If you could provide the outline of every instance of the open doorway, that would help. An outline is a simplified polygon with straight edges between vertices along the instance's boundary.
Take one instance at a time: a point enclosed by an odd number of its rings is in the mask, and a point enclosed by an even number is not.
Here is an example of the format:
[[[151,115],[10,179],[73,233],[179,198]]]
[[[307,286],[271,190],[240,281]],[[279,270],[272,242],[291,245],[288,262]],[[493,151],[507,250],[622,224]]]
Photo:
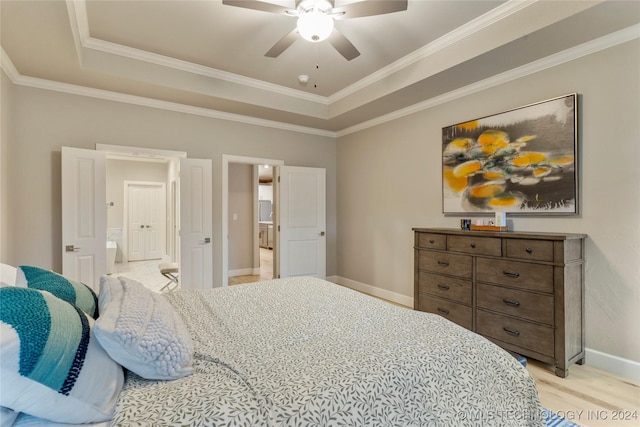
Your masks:
[[[239,163],[230,163],[229,167],[228,192],[228,210],[230,220],[228,226],[229,245],[228,273],[229,285],[273,279],[273,259],[274,241],[273,218],[273,194],[272,187],[273,175],[271,165],[259,165]]]
[[[178,186],[180,158],[185,157],[186,153],[161,150],[105,145],[97,145],[97,150],[106,152],[107,242],[107,273],[131,278],[140,282],[153,291],[161,291],[169,280],[160,273],[159,265],[165,263],[180,262],[179,236],[178,234],[180,209]]]
[[[223,285],[251,282],[274,278],[274,256],[276,241],[274,237],[273,219],[273,195],[268,196],[269,192],[261,194],[260,181],[265,185],[273,180],[273,166],[281,166],[284,162],[280,160],[223,155],[223,194],[222,200],[223,230],[222,235],[229,237],[222,240],[222,261]],[[272,207],[260,202],[269,201]],[[261,221],[261,205],[264,210]]]
[[[177,159],[119,155],[108,154],[106,160],[107,226],[107,273],[131,278],[140,282],[154,291],[160,291],[167,282],[167,278],[160,273],[159,264],[178,261],[175,245],[176,236],[175,217],[179,212],[175,197],[166,190],[175,190],[175,163]]]

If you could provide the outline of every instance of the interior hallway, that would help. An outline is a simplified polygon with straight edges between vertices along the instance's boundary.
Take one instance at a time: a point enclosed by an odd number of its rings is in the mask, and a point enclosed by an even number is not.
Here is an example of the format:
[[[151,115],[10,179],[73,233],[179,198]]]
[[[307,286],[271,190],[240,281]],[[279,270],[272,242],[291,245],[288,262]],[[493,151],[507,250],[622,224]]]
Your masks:
[[[246,275],[230,277],[228,279],[228,285],[234,285],[244,283],[259,282],[257,281],[269,280],[273,278],[273,250],[260,247],[260,275]]]

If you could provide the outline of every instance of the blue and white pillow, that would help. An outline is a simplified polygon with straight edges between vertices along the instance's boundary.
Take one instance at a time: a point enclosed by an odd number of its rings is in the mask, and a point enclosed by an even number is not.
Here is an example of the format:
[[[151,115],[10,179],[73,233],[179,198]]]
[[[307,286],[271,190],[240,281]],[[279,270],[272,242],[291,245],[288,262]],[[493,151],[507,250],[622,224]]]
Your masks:
[[[193,344],[187,329],[182,319],[163,295],[151,291],[135,280],[124,277],[116,278],[104,275],[100,282],[100,294],[99,299],[101,315],[95,324],[95,334],[101,345],[113,359],[129,370],[146,379],[169,380],[193,374]]]
[[[25,287],[46,291],[65,301],[78,307],[88,315],[94,319],[98,318],[98,299],[96,293],[88,286],[80,282],[68,279],[61,275],[52,271],[32,266],[20,266],[17,271],[16,282],[16,286]]]
[[[122,367],[112,360],[97,342],[92,329],[94,321],[77,307],[62,300],[47,292],[19,287],[2,287],[0,291],[0,380],[2,387],[0,406],[56,422],[73,423],[83,423],[107,421],[112,418],[117,398],[124,381]]]

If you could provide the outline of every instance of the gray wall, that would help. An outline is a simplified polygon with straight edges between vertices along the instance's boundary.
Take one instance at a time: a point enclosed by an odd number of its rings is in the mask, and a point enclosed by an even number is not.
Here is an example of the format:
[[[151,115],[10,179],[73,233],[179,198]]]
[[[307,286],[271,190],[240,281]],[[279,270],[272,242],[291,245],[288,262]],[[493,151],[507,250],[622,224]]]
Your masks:
[[[12,87],[12,106],[7,119],[3,103],[3,124],[6,119],[15,130],[14,136],[3,142],[2,155],[8,154],[12,159],[2,171],[2,180],[10,179],[8,192],[3,191],[2,200],[11,201],[3,207],[2,218],[10,220],[2,229],[3,242],[10,250],[2,252],[2,261],[11,264],[32,264],[61,271],[61,203],[60,174],[61,146],[95,149],[95,144],[119,145],[181,151],[187,152],[188,157],[212,159],[213,169],[213,257],[214,285],[220,285],[222,272],[221,231],[222,154],[282,160],[288,165],[325,168],[327,172],[327,275],[336,273],[336,141],[331,138],[143,107],[16,85]],[[3,86],[7,76],[2,72]]]
[[[640,362],[640,325],[638,311],[640,304],[640,180],[640,42],[635,40],[554,68],[381,125],[338,138],[338,276],[407,296],[413,296],[413,242],[412,227],[459,227],[459,218],[444,217],[441,202],[441,131],[442,127],[573,92],[581,93],[580,154],[582,213],[577,217],[531,218],[514,218],[514,229],[520,231],[574,232],[588,234],[586,245],[586,344],[587,348]]]
[[[229,168],[229,175],[228,212],[229,224],[228,231],[229,235],[228,246],[229,255],[228,262],[230,270],[253,269],[254,253],[257,249],[254,246],[254,228],[257,224],[255,218],[255,203],[257,203],[257,184],[254,180],[254,165],[230,163]],[[237,220],[232,220],[234,212],[238,215]]]
[[[12,181],[8,173],[11,160],[11,146],[10,142],[14,139],[13,132],[15,128],[13,121],[13,87],[9,80],[3,72],[0,72],[1,81],[0,94],[0,203],[0,262],[4,259],[5,255],[10,253],[11,249],[10,242],[12,239],[10,213],[11,200],[9,196],[9,190]]]

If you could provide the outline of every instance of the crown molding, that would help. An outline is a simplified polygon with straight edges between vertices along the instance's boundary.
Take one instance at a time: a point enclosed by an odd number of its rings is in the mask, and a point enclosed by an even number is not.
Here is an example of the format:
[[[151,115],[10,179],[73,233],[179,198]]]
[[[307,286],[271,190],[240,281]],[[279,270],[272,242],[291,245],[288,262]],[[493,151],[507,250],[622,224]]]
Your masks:
[[[626,28],[541,59],[480,81],[413,105],[336,132],[337,137],[345,136],[360,131],[425,110],[512,81],[580,58],[632,40],[640,38],[640,23]]]
[[[13,84],[89,97],[178,112],[284,130],[327,137],[338,138],[394,120],[506,83],[580,58],[632,40],[640,38],[640,23],[539,60],[425,101],[335,132],[284,123],[175,103],[63,83],[20,75],[4,49],[0,48],[1,67]]]
[[[89,28],[86,5],[86,0],[67,0],[67,6],[72,33],[81,63],[84,49],[89,49],[105,53],[124,57],[140,61],[170,68],[232,83],[250,87],[321,104],[327,106],[329,101],[327,97],[321,96],[243,76],[236,74],[158,54],[91,37]]]
[[[536,2],[538,0],[525,0],[521,1],[508,1],[441,37],[385,67],[375,72],[342,90],[339,91],[329,96],[329,104],[332,104],[384,79],[405,68],[429,57],[449,47],[462,40],[475,34],[483,29],[504,19]]]
[[[87,87],[32,77],[20,75],[4,50],[1,47],[1,67],[13,83],[18,85],[47,90],[129,104],[200,116],[283,130],[333,138],[336,136],[335,132],[274,121],[198,107],[160,100]]]

